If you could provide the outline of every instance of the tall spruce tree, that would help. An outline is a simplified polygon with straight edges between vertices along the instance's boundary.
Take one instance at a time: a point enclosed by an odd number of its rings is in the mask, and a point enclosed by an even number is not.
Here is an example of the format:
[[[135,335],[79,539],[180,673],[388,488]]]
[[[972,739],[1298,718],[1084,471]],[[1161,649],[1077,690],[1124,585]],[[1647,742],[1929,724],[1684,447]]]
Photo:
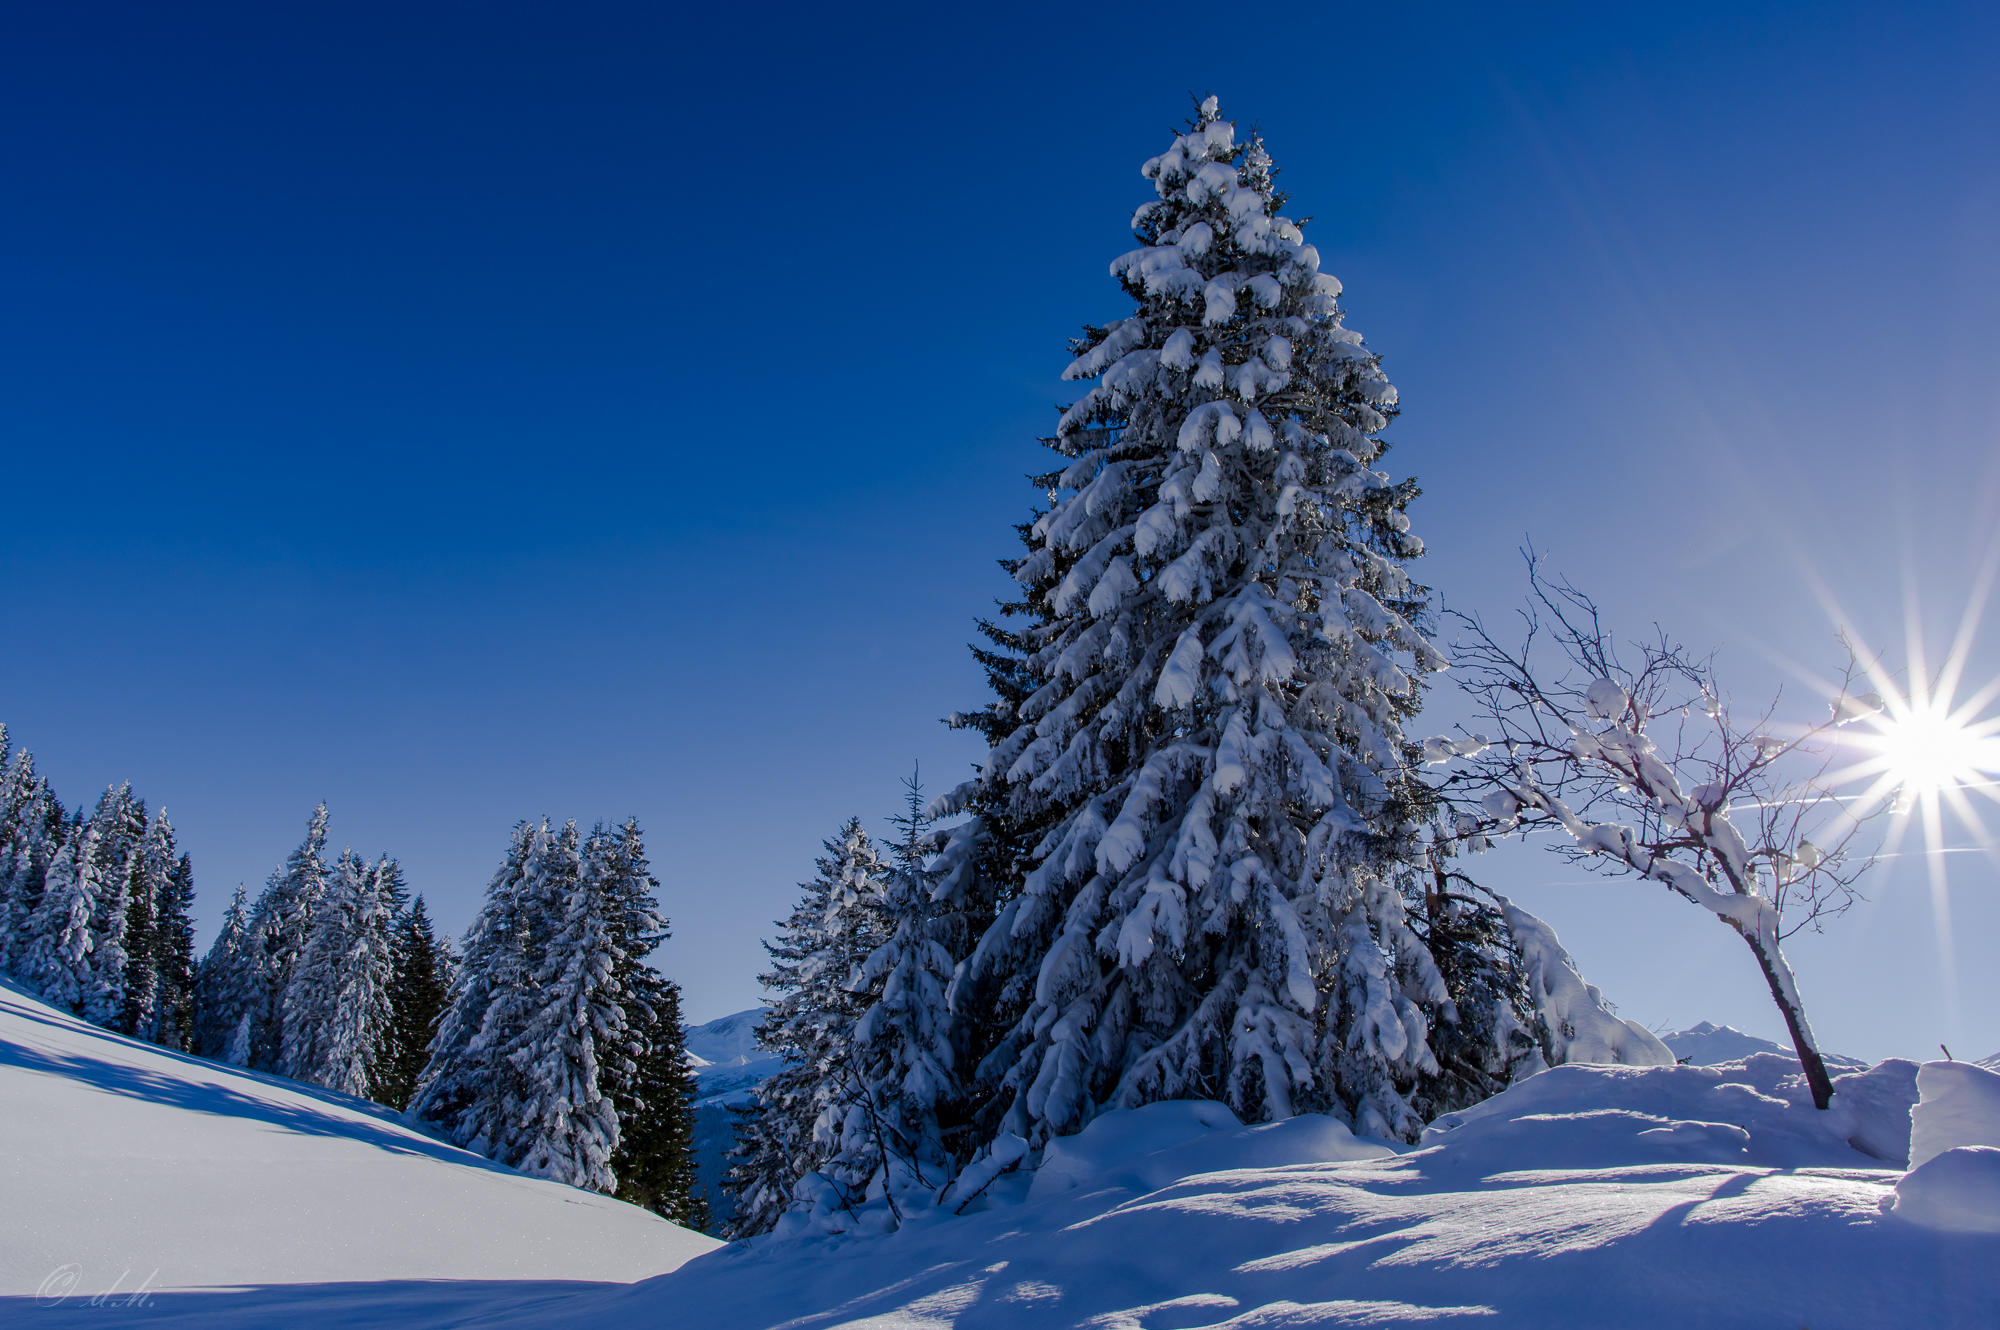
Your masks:
[[[398,1110],[407,1109],[421,1075],[446,1002],[447,984],[443,955],[422,895],[417,895],[396,921],[393,978],[390,994],[391,1019],[386,1050],[374,1084],[374,1098]]]
[[[253,977],[247,1065],[260,1070],[281,1070],[284,1058],[284,1012],[286,991],[310,934],[313,917],[327,888],[328,868],[324,858],[327,833],[327,811],[323,802],[312,813],[304,840],[273,873],[251,912],[249,949]]]
[[[975,812],[944,857],[946,898],[974,890],[999,830],[1037,829],[1018,888],[988,883],[994,916],[953,991],[961,1016],[1023,972],[1035,977],[1023,1010],[979,1064],[988,1120],[1035,1140],[1078,1129],[1099,1109],[1178,1097],[1220,1097],[1249,1120],[1327,1109],[1373,1134],[1412,1137],[1420,1123],[1406,1096],[1434,1068],[1422,1006],[1443,996],[1443,980],[1405,917],[1402,889],[1416,799],[1402,723],[1418,707],[1421,676],[1443,662],[1419,629],[1427,597],[1404,567],[1423,550],[1403,512],[1417,490],[1376,470],[1397,400],[1375,357],[1342,322],[1338,287],[1283,206],[1262,140],[1240,141],[1211,98],[1167,151],[1144,166],[1158,196],[1134,216],[1139,247],[1113,263],[1133,314],[1085,332],[1068,377],[1099,382],[1062,417],[1051,445],[1065,460],[1015,576],[1032,605],[1019,667],[1001,660],[993,749],[978,778],[944,803]]]

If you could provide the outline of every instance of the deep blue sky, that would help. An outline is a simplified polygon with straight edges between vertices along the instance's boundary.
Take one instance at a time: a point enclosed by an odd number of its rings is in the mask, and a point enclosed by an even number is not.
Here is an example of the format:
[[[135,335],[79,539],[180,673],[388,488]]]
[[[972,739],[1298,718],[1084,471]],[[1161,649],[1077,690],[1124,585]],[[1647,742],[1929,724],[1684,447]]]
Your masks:
[[[1267,132],[1293,202],[1404,397],[1391,466],[1422,477],[1428,577],[1452,604],[1499,613],[1522,589],[1514,545],[1531,535],[1620,615],[1717,647],[1746,697],[1776,686],[1772,653],[1831,669],[1837,648],[1805,570],[1831,585],[1865,634],[1899,649],[1905,569],[1922,588],[1934,645],[1948,635],[2000,511],[2000,180],[1996,21],[1975,9],[1819,5],[1559,8],[930,6],[891,10],[640,5],[66,5],[17,9],[0,44],[0,713],[73,803],[118,778],[169,809],[196,860],[207,927],[239,878],[256,887],[326,799],[336,842],[398,854],[445,924],[461,928],[518,817],[642,818],[678,934],[662,957],[701,1020],[755,1001],[760,938],[842,816],[885,816],[914,759],[937,787],[979,755],[936,718],[982,697],[962,644],[999,581],[1076,326],[1123,312],[1107,270],[1148,187],[1137,173],[1204,91]],[[2000,1048],[1994,863],[1952,860],[1958,992],[1947,992],[1920,866],[1883,864],[1857,914],[1797,951],[1825,1042],[1862,1054]],[[1661,1025],[1708,1018],[1776,1032],[1746,957],[1712,921],[1640,887],[1581,887],[1548,860],[1495,857],[1631,1017]],[[2000,671],[1992,630],[1978,638],[1973,673]]]

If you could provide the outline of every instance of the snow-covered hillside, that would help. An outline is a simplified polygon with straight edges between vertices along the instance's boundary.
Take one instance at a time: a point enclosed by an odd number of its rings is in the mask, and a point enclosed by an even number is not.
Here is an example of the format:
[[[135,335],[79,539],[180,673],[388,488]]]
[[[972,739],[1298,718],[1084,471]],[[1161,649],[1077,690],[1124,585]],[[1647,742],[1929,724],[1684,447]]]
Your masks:
[[[112,1288],[165,1290],[391,1280],[630,1281],[664,1273],[719,1244],[619,1201],[519,1175],[423,1135],[377,1105],[180,1055],[99,1030],[0,983],[0,1322],[8,1297],[63,1293],[77,1299]]]
[[[0,1322],[55,1299],[50,1274],[75,1267],[79,1292],[127,1270],[125,1289],[158,1267],[137,1320],[206,1330],[367,1325],[556,1328],[586,1324],[697,1325],[712,1330],[854,1326],[1081,1327],[1175,1330],[1382,1325],[1579,1330],[1603,1327],[1992,1327],[2000,1316],[2000,1077],[1968,1064],[1891,1063],[1841,1077],[1832,1112],[1811,1110],[1791,1059],[1767,1053],[1712,1067],[1561,1066],[1437,1124],[1414,1151],[1359,1139],[1323,1116],[1244,1128],[1216,1103],[1169,1103],[1102,1116],[1080,1135],[1052,1143],[1038,1171],[1003,1174],[962,1206],[915,1213],[898,1233],[775,1238],[723,1248],[610,1201],[503,1172],[411,1132],[366,1105],[185,1059],[95,1031],[9,991],[0,996],[0,1188]],[[1917,1170],[1905,1175],[1917,1089]]]

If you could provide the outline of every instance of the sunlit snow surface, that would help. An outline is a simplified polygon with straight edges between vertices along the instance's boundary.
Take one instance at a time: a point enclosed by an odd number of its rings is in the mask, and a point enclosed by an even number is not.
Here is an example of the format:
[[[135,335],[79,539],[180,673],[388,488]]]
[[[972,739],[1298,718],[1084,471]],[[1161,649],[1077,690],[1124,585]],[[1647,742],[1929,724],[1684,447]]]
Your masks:
[[[509,1171],[410,1129],[376,1105],[174,1054],[95,1029],[0,984],[0,1325],[11,1322],[9,1297],[83,1304],[95,1293],[118,1301],[144,1286],[152,1290],[404,1280],[630,1281],[660,1274],[717,1245],[632,1206]]]
[[[557,1284],[553,1267],[520,1270],[525,1282],[499,1283],[500,1270],[432,1269],[365,1232],[404,1224],[410,1194],[383,1191],[391,1168],[458,1170],[436,1202],[471,1230],[540,1224],[542,1211],[512,1220],[473,1180],[522,1181],[442,1159],[442,1147],[348,1141],[351,1187],[331,1187],[313,1165],[329,1140],[224,1104],[146,1099],[151,1140],[120,1136],[94,1098],[126,1096],[67,1069],[24,1068],[11,1043],[29,1018],[11,998],[0,1031],[0,1101],[11,1127],[26,1108],[48,1108],[70,1124],[32,1128],[49,1161],[24,1174],[11,1133],[4,1145],[8,1279],[19,1285],[21,1234],[65,1233],[80,1242],[93,1224],[182,1230],[208,1211],[246,1210],[266,1225],[292,1222],[273,1196],[200,1150],[202,1118],[224,1118],[243,1166],[316,1183],[291,1187],[325,1236],[321,1283],[154,1295],[134,1319],[182,1326],[819,1327],[1220,1327],[1457,1325],[1487,1327],[1990,1327],[2000,1323],[2000,1234],[1956,1231],[1886,1211],[1908,1150],[1917,1065],[1895,1062],[1841,1078],[1834,1113],[1811,1111],[1785,1058],[1767,1054],[1715,1067],[1557,1068],[1440,1125],[1419,1149],[1398,1154],[1314,1116],[1245,1129],[1216,1104],[1172,1104],[1106,1116],[1055,1148],[1040,1174],[1003,1176],[960,1218],[923,1217],[892,1236],[766,1241],[719,1249],[658,1278],[624,1286]],[[63,1046],[122,1066],[154,1056],[107,1037],[72,1031]],[[76,1301],[37,1309],[32,1293],[0,1303],[0,1320],[103,1314]],[[1991,1125],[1957,1072],[1948,1135]],[[88,1162],[107,1152],[159,1180],[141,1195],[120,1192],[119,1171]],[[171,1238],[195,1258],[219,1238],[199,1227]],[[1978,1187],[1986,1157],[1964,1144],[1972,1161],[1945,1181]],[[178,1062],[157,1071],[171,1081],[195,1075]],[[244,1093],[261,1100],[273,1084],[251,1079]],[[600,1203],[577,1198],[580,1225]],[[175,1201],[177,1179],[199,1202]]]

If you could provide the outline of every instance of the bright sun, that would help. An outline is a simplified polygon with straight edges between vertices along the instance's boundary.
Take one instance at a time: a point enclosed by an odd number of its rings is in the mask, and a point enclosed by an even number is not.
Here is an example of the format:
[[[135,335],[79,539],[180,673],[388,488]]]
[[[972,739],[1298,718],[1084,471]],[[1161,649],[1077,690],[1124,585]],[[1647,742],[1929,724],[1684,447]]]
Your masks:
[[[1891,708],[1877,719],[1874,734],[1857,737],[1856,746],[1872,751],[1874,761],[1867,764],[1906,795],[1924,800],[1980,783],[2000,767],[2000,739],[1995,738],[1993,722],[1979,724],[1962,715],[1955,715],[1932,699]]]

